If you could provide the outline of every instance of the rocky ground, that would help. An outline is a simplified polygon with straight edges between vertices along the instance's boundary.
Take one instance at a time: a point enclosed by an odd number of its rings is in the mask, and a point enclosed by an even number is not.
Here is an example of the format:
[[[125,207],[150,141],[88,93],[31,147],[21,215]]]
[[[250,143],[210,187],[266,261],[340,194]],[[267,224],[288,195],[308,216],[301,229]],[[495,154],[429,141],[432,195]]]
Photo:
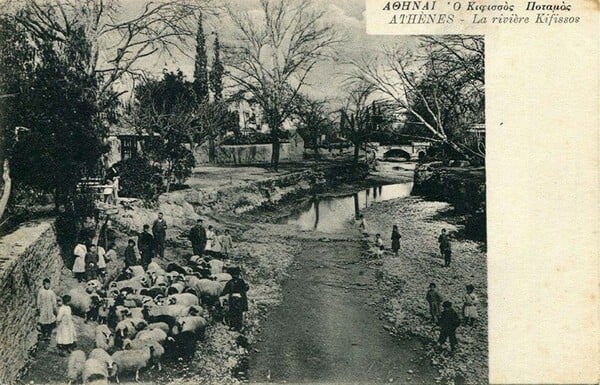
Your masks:
[[[379,259],[373,247],[370,252],[371,264],[380,268],[382,280],[382,288],[388,300],[383,316],[391,323],[390,330],[400,337],[408,335],[421,337],[427,346],[423,352],[439,370],[438,382],[488,384],[487,276],[486,257],[481,244],[465,240],[453,240],[453,260],[451,268],[444,268],[439,253],[437,237],[443,227],[452,233],[458,231],[457,227],[439,219],[438,212],[448,208],[447,203],[426,201],[416,197],[378,203],[367,209],[364,214],[370,226],[371,235],[380,232],[388,250]],[[456,310],[460,313],[466,284],[473,284],[480,302],[478,306],[479,320],[474,327],[462,326],[456,331],[460,349],[453,355],[449,355],[448,347],[442,350],[434,348],[440,329],[429,320],[429,311],[425,297],[429,282],[435,282],[444,299],[452,301]],[[393,223],[398,225],[402,236],[399,257],[394,257],[390,250],[391,243],[389,239]]]

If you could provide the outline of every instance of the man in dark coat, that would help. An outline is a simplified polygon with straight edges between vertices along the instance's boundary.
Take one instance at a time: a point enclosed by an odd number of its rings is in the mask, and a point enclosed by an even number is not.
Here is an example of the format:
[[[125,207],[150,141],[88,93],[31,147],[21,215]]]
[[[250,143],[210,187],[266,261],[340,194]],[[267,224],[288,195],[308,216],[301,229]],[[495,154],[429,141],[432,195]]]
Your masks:
[[[155,248],[156,255],[161,256],[159,257],[164,258],[164,253],[166,234],[167,224],[163,217],[163,213],[159,211],[158,217],[154,222],[152,228],[152,233],[154,238]]]
[[[203,226],[203,220],[198,218],[196,226],[195,224],[190,231],[189,238],[192,244],[193,254],[195,255],[202,256],[205,247],[207,242],[206,230]]]
[[[112,223],[109,217],[106,217],[104,224],[100,228],[98,239],[98,246],[104,248],[106,251],[110,248],[115,246],[116,236],[116,232],[112,227]]]
[[[84,259],[85,260],[86,280],[97,279],[98,268],[98,264],[99,258],[97,253],[96,246],[90,243],[87,248],[87,252]]]
[[[145,270],[150,262],[151,264],[154,253],[154,239],[152,235],[149,231],[149,225],[145,224],[143,227],[143,231],[138,237],[138,248],[140,252],[142,265]]]
[[[452,351],[455,351],[457,343],[456,332],[457,327],[460,325],[460,319],[457,313],[452,307],[452,303],[449,301],[444,301],[443,306],[443,310],[440,317],[439,324],[441,328],[439,337],[438,342],[441,346],[447,341],[445,340],[449,338]]]
[[[237,267],[233,267],[228,271],[232,275],[232,279],[226,283],[222,295],[228,295],[229,311],[229,321],[230,327],[234,330],[241,331],[243,327],[243,313],[248,310],[247,292],[249,288],[248,284],[240,277],[240,269]]]
[[[126,249],[124,255],[125,268],[136,265],[139,265],[138,257],[137,252],[135,245],[135,241],[133,239],[129,239],[127,248]]]

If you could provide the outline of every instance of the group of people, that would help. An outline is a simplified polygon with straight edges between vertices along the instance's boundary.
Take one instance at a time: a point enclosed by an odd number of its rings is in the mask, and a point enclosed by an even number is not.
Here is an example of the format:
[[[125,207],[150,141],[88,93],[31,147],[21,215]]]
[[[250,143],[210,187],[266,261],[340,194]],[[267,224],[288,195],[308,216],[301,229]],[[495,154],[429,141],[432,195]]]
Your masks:
[[[435,283],[431,283],[427,292],[426,296],[432,321],[440,326],[440,332],[438,340],[438,344],[441,346],[449,339],[452,351],[457,347],[456,330],[461,324],[461,318],[454,308],[452,302],[447,300],[445,302],[437,289]],[[469,283],[466,287],[466,292],[463,297],[462,316],[465,325],[473,327],[478,317],[477,307],[478,299],[475,293],[475,287]],[[449,235],[446,229],[442,229],[438,239],[439,248],[441,256],[444,260],[444,267],[450,267],[451,263],[452,250]],[[393,225],[391,236],[391,248],[396,258],[399,254],[401,236],[397,225]],[[380,233],[375,234],[375,245],[378,255],[381,256],[385,249],[385,245]],[[361,214],[360,219],[359,227],[364,234],[366,231],[366,221]]]
[[[58,297],[50,287],[51,282],[49,278],[43,279],[43,286],[39,291],[37,297],[37,308],[36,313],[38,317],[38,323],[40,335],[40,339],[48,342],[55,327],[57,331],[56,336],[57,347],[60,355],[64,356],[66,352],[70,352],[74,345],[77,339],[76,331],[71,314],[71,309],[68,305],[71,299],[69,295]]]
[[[113,227],[110,217],[106,217],[96,237],[83,232],[73,251],[75,257],[72,270],[79,283],[97,279],[101,282],[105,282],[107,274],[107,266],[119,259],[116,250],[117,233]],[[37,297],[37,305],[38,327],[41,340],[49,340],[53,330],[57,330],[57,347],[60,355],[70,352],[77,339],[76,332],[69,305],[71,299],[69,295],[58,297],[50,287],[50,279],[45,278]],[[188,238],[192,244],[193,256],[189,258],[188,264],[198,271],[205,266],[210,272],[212,263],[227,259],[232,251],[233,243],[229,230],[225,230],[222,235],[210,224],[206,229],[202,219],[198,219],[196,225],[189,231]],[[122,256],[124,265],[123,273],[129,268],[138,265],[146,269],[155,257],[164,258],[167,224],[162,212],[158,214],[152,225],[145,224],[137,239],[130,238]],[[228,296],[228,322],[233,330],[243,331],[244,312],[248,310],[247,292],[250,286],[240,277],[240,268],[231,268],[231,280],[225,284],[222,295]]]

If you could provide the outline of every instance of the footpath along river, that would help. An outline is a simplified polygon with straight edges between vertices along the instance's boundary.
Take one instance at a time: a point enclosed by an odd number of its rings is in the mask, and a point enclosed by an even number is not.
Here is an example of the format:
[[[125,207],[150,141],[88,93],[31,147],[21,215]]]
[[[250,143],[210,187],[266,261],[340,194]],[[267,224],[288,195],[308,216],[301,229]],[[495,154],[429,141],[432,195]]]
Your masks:
[[[374,187],[348,196],[314,200],[305,211],[288,218],[284,222],[297,225],[302,229],[296,233],[303,247],[282,287],[283,296],[281,305],[271,310],[262,324],[263,328],[250,359],[248,377],[251,382],[292,382],[381,383],[385,382],[434,384],[435,371],[426,360],[421,359],[417,353],[422,344],[415,339],[399,339],[391,336],[385,328],[386,323],[379,318],[382,298],[375,273],[362,258],[365,247],[362,237],[352,220],[358,211],[374,202],[409,196],[412,183]]]

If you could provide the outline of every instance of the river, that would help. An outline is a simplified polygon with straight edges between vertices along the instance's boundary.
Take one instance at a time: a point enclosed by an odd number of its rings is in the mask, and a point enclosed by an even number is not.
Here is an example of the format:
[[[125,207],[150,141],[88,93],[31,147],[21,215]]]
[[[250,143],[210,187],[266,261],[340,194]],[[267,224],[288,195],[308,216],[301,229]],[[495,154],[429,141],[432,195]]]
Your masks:
[[[379,319],[379,307],[382,300],[375,272],[361,258],[365,245],[352,221],[361,209],[375,202],[405,197],[410,194],[412,183],[377,186],[340,197],[315,198],[305,210],[287,218],[284,222],[297,225],[305,231],[299,233],[298,237],[306,236],[302,241],[302,253],[297,257],[296,268],[282,284],[283,300],[281,305],[271,310],[262,324],[263,330],[250,357],[249,376],[250,382],[300,382],[321,383],[325,382],[366,383],[434,383],[435,372],[429,363],[418,358],[416,351],[420,349],[420,343],[413,339],[400,340],[386,332],[385,322]]]

